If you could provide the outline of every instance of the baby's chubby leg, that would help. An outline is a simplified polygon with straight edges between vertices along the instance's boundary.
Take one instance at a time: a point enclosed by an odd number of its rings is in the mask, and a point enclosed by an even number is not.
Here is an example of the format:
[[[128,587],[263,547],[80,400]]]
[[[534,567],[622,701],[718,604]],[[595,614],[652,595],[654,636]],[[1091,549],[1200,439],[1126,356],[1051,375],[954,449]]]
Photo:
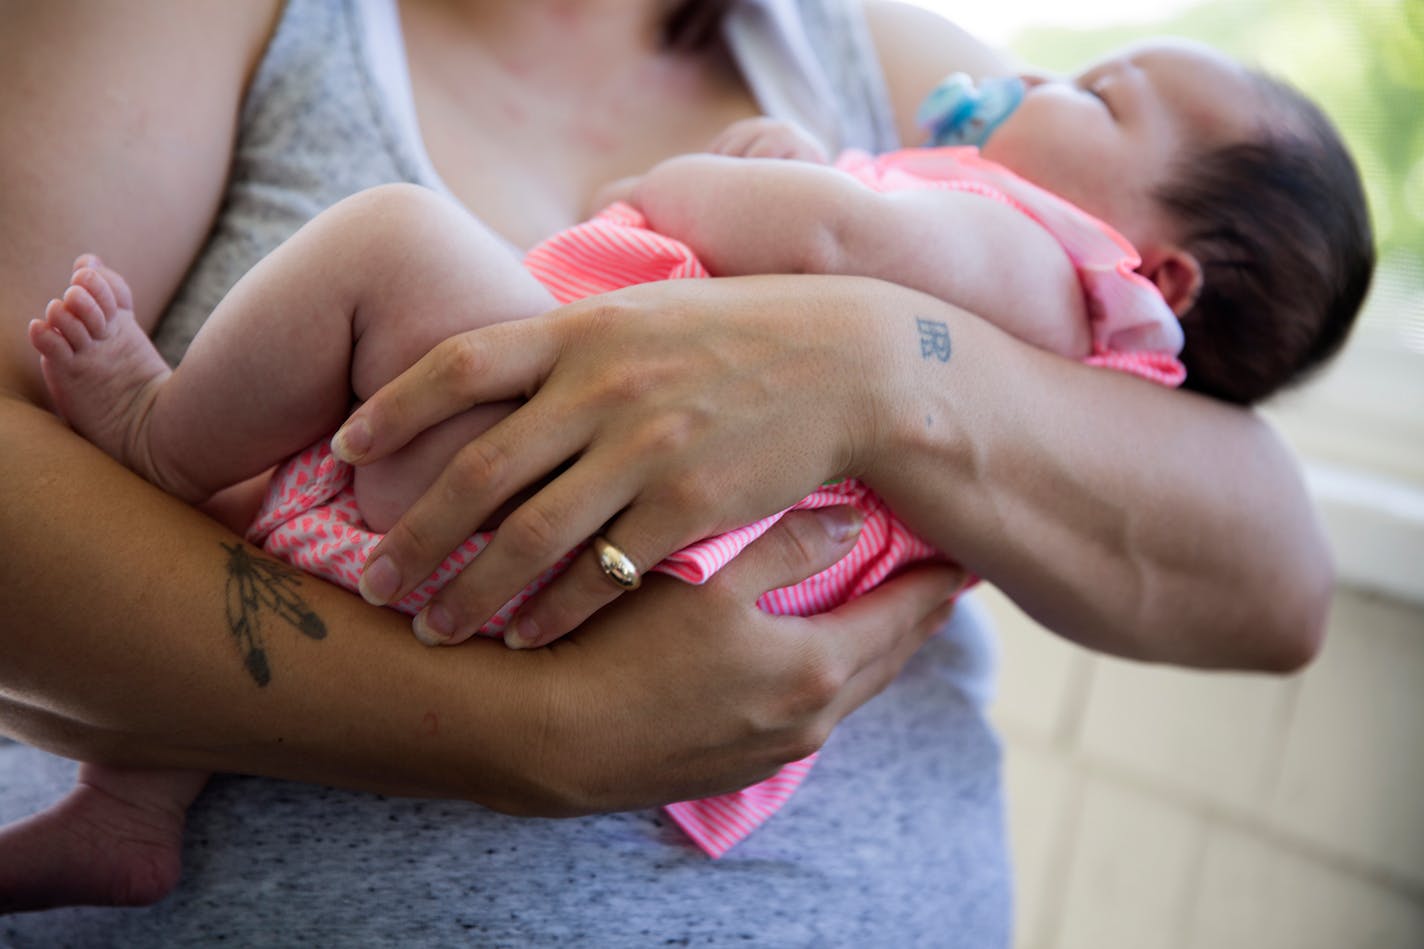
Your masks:
[[[464,210],[421,188],[395,186],[368,191],[354,213],[370,222],[366,228],[400,243],[383,257],[384,273],[366,281],[356,311],[351,386],[356,399],[363,401],[446,338],[481,327],[540,315],[557,305],[550,293],[526,271],[513,249]],[[384,533],[429,486],[457,450],[511,411],[514,403],[491,403],[475,407],[424,432],[394,456],[356,469],[353,488],[363,517],[370,529]]]
[[[168,458],[223,459],[205,479],[208,490],[247,478],[332,433],[350,412],[353,401],[366,398],[445,338],[486,324],[545,312],[554,302],[504,243],[461,207],[425,188],[388,184],[350,196],[320,214],[247,273],[219,305],[156,400],[152,440],[178,448]],[[360,480],[380,479],[379,471],[362,472]]]
[[[254,267],[218,305],[171,376],[113,289],[113,315],[101,292],[90,291],[87,270],[59,303],[31,327],[31,341],[41,353],[58,403],[81,432],[147,478],[191,502],[258,473],[334,430],[349,412],[353,398],[366,397],[444,338],[489,322],[535,315],[553,304],[506,246],[464,210],[424,188],[391,184],[361,192],[324,211]],[[103,353],[117,341],[142,353],[142,371],[125,369],[121,384],[105,377],[126,362]],[[97,437],[107,426],[81,423],[85,414],[102,417],[121,406],[120,423],[106,425],[123,435]]]

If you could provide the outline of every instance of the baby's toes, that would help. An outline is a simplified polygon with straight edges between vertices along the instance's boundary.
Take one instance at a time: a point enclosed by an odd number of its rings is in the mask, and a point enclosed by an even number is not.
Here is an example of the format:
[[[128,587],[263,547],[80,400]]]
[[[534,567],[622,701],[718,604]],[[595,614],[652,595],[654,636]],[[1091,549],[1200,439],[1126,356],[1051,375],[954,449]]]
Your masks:
[[[73,270],[77,273],[80,269],[89,268],[98,271],[109,282],[118,305],[122,309],[133,310],[133,300],[131,290],[125,279],[120,273],[109,266],[96,254],[87,253],[81,255],[75,260]]]
[[[42,356],[52,361],[60,360],[73,355],[73,351],[66,337],[59,331],[51,311],[56,308],[63,312],[63,303],[53,299],[47,307],[45,319],[32,320],[27,328],[28,338],[33,348]]]
[[[133,311],[133,299],[131,289],[121,274],[106,265],[101,265],[97,268],[109,283],[119,308],[126,310]]]
[[[125,281],[124,276],[110,266],[99,266],[98,271],[108,278],[108,283],[114,291],[114,297],[118,302],[118,308],[132,312],[134,308],[134,291],[128,288],[128,281]]]
[[[86,287],[76,284],[69,287],[63,295],[61,308],[56,311],[47,311],[47,316],[52,324],[60,331],[77,351],[83,349],[90,341],[107,337],[108,319],[100,304]]]
[[[121,307],[111,282],[100,269],[86,267],[76,271],[72,277],[71,286],[86,289],[98,306],[105,321],[112,319]]]

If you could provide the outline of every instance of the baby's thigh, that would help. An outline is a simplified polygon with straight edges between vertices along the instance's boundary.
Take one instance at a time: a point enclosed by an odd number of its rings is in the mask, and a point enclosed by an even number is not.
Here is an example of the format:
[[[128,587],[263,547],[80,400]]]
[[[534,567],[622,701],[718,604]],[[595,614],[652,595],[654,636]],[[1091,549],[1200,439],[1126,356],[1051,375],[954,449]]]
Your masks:
[[[347,238],[366,245],[353,258],[353,265],[367,268],[359,277],[361,289],[355,304],[352,385],[358,397],[363,399],[402,372],[442,340],[467,331],[542,314],[556,305],[551,295],[528,272],[512,248],[459,205],[427,189],[409,185],[386,185],[363,192],[332,209],[341,213],[334,223]]]
[[[397,452],[376,462],[356,468],[353,475],[353,488],[358,508],[367,526],[377,533],[389,532],[401,515],[421,497],[459,450],[511,412],[517,403],[497,402],[476,406],[426,430]],[[493,530],[513,506],[528,496],[522,492],[491,514],[479,530]]]

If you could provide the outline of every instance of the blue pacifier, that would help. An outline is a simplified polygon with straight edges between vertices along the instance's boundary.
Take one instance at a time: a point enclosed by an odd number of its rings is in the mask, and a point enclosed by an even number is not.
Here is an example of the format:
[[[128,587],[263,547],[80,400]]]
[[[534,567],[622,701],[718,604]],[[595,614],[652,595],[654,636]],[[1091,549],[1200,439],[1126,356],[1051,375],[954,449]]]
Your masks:
[[[931,136],[928,144],[936,146],[982,146],[992,132],[1023,100],[1026,85],[1018,77],[990,77],[977,84],[965,73],[953,73],[937,85],[923,101],[916,114],[916,123]]]

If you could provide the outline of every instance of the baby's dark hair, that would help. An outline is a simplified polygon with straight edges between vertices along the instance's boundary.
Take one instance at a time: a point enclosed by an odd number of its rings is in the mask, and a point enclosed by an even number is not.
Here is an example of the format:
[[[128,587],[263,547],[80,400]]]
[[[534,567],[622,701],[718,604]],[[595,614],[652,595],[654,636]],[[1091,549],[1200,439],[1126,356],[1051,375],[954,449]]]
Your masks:
[[[1171,180],[1156,196],[1176,221],[1182,246],[1196,257],[1204,272],[1200,296],[1181,318],[1186,341],[1181,359],[1187,368],[1186,388],[1235,403],[1251,404],[1304,377],[1340,350],[1363,302],[1375,265],[1375,249],[1362,185],[1356,167],[1333,125],[1315,104],[1286,83],[1262,74],[1253,74],[1265,112],[1259,134],[1248,141],[1206,148],[1179,160]]]

